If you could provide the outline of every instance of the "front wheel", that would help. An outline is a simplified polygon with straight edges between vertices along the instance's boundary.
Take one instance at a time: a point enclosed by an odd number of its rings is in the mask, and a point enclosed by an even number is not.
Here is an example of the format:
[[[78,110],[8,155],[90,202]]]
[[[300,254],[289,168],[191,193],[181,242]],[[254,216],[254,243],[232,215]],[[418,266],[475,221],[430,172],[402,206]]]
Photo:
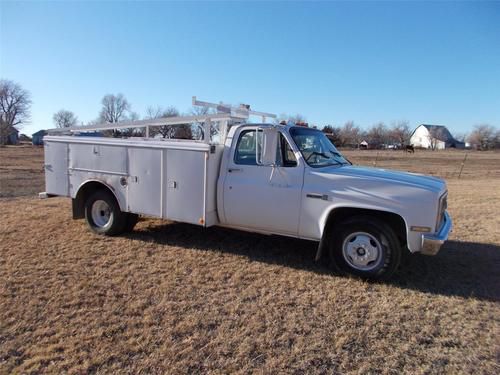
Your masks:
[[[401,244],[393,229],[385,223],[370,217],[355,217],[342,224],[337,228],[334,228],[333,238],[330,244],[330,259],[342,272],[369,279],[387,279],[395,272],[399,265],[401,260]]]
[[[109,192],[105,190],[99,190],[89,196],[85,203],[85,218],[91,230],[98,234],[111,236],[119,234],[125,230],[127,222],[127,218],[126,213],[122,212],[114,196]]]

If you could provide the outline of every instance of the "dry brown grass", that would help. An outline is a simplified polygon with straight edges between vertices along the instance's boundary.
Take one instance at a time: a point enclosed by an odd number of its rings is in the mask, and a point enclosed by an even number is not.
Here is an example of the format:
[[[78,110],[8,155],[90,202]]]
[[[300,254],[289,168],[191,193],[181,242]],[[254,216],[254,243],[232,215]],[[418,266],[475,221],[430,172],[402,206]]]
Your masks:
[[[27,146],[10,146],[0,147],[0,198],[5,197],[10,197],[35,195],[39,192],[44,190],[45,183],[43,169],[43,147]]]
[[[500,353],[500,221],[498,213],[500,206],[499,178],[487,174],[499,166],[500,154],[476,154],[487,162],[478,164],[466,179],[449,178],[450,210],[455,222],[455,229],[450,240],[437,257],[414,256],[408,259],[393,281],[384,285],[331,275],[323,265],[312,262],[316,245],[305,241],[255,235],[215,228],[207,229],[155,220],[141,220],[133,234],[116,238],[105,238],[90,234],[83,221],[71,221],[70,201],[63,198],[42,200],[26,197],[0,199],[0,373],[77,373],[146,372],[163,373],[210,372],[280,372],[485,373],[498,373]],[[16,176],[41,165],[41,150],[0,148],[0,193],[7,186],[12,195],[31,195],[43,189],[39,184],[30,189]],[[438,166],[443,162],[435,156],[431,162]],[[366,153],[349,157],[366,158]]]
[[[416,150],[414,154],[409,153],[398,150],[391,151],[391,150],[380,151],[374,150],[344,150],[343,152],[353,163],[370,166],[376,166],[382,168],[387,168],[439,176],[443,178],[450,179],[458,178],[459,173],[466,154],[467,154],[461,176],[462,179],[474,178],[500,178],[500,153],[494,151],[482,152],[458,150],[433,151],[421,150]]]

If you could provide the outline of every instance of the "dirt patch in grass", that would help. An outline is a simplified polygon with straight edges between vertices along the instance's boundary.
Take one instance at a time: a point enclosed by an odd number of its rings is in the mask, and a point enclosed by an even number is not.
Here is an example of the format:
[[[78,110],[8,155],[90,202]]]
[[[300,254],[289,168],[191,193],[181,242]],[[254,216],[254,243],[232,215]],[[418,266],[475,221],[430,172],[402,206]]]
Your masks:
[[[315,243],[278,237],[269,237],[216,228],[208,229],[150,219],[141,220],[133,233],[122,237],[106,238],[90,234],[84,222],[71,220],[71,205],[69,199],[0,198],[0,373],[84,373],[142,372],[163,373],[210,372],[294,372],[475,373],[498,373],[500,352],[500,217],[500,190],[496,188],[500,179],[477,178],[449,179],[449,204],[455,227],[450,240],[436,257],[413,256],[407,259],[393,281],[383,284],[371,283],[331,274],[327,268],[314,262]]]

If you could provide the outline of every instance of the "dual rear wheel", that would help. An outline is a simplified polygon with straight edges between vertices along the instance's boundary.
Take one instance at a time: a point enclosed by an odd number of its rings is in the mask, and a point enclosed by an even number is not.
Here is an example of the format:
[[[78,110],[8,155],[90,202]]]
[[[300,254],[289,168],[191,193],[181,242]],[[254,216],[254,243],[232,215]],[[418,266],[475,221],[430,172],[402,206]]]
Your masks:
[[[111,236],[120,234],[126,232],[132,231],[138,220],[138,214],[122,212],[115,198],[112,193],[106,190],[98,190],[90,195],[85,202],[85,218],[91,230],[98,234]]]

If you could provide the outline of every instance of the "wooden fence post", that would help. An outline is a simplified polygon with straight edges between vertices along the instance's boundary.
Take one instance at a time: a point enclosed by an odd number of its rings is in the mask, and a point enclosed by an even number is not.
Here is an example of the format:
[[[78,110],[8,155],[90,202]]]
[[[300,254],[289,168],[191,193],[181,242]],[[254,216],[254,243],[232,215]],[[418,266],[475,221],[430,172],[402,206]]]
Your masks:
[[[463,169],[468,155],[468,153],[465,153],[464,159],[463,160],[461,164],[461,166],[458,177],[460,179],[462,172]]]
[[[378,158],[379,156],[379,152],[377,152],[376,158],[373,165],[375,168],[377,165]]]

